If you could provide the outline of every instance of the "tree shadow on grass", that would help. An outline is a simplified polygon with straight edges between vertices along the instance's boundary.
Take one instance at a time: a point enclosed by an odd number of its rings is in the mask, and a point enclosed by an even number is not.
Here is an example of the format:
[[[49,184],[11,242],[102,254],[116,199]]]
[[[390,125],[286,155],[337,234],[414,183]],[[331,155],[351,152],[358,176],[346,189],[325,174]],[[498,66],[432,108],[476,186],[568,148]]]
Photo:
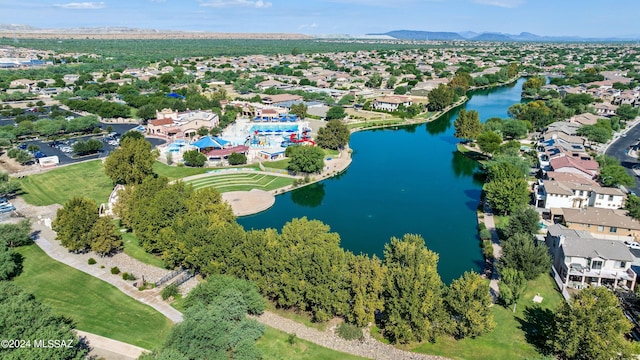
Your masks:
[[[545,355],[550,355],[552,352],[552,348],[549,341],[552,339],[554,328],[554,315],[551,310],[542,308],[539,306],[530,306],[524,310],[522,318],[518,317],[516,319],[520,324],[520,328],[524,331],[526,341],[532,345],[541,353]]]

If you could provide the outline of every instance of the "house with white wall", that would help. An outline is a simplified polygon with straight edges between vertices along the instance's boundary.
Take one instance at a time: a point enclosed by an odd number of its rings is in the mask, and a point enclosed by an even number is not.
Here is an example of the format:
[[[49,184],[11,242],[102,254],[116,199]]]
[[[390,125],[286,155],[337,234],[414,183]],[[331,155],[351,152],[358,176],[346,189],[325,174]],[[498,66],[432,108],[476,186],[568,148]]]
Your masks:
[[[552,265],[557,284],[562,292],[568,288],[581,289],[587,286],[606,286],[611,288],[634,289],[637,281],[637,275],[631,268],[633,257],[623,241],[594,238],[589,232],[569,229],[559,224],[549,226],[545,241],[552,259]]]
[[[554,208],[582,208],[591,207],[611,209],[618,209],[623,207],[627,195],[621,190],[616,188],[602,187],[589,181],[566,181],[540,180],[534,186],[536,198],[536,205],[541,208],[549,209]]]

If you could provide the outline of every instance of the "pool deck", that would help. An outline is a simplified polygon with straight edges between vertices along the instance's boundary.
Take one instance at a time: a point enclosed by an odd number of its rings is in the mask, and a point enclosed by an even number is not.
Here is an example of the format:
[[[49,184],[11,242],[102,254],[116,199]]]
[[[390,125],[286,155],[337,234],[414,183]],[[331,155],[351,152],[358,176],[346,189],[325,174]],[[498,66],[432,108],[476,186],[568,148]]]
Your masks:
[[[223,200],[230,204],[235,216],[244,216],[254,214],[269,209],[275,202],[275,197],[272,192],[257,189],[253,189],[249,191],[240,191],[226,192],[221,194]]]

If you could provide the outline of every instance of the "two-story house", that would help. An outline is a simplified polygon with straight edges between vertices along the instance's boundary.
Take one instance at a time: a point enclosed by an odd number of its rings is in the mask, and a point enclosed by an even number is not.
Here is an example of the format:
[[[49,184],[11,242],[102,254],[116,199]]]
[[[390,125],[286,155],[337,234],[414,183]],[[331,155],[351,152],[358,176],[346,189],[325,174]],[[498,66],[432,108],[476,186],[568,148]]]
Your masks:
[[[569,229],[559,224],[549,226],[545,241],[553,261],[554,276],[561,292],[568,288],[581,289],[587,286],[607,286],[611,288],[635,289],[637,274],[630,268],[633,258],[628,248],[622,241],[601,239],[593,237],[589,232]]]
[[[547,209],[556,208],[581,208],[592,207],[610,209],[618,209],[623,207],[626,196],[624,192],[619,189],[615,188],[602,187],[589,181],[565,181],[539,180],[534,187],[536,198],[536,206]]]

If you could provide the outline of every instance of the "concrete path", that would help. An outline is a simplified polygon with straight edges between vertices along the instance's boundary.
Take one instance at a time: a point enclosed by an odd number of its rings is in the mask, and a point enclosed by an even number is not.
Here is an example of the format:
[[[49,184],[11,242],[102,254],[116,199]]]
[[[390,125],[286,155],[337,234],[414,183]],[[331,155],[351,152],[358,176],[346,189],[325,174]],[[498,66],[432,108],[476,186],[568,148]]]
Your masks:
[[[114,286],[127,295],[137,300],[154,308],[175,323],[181,322],[183,318],[181,313],[159,298],[157,294],[146,291],[140,291],[125,281],[120,276],[115,276],[109,272],[99,268],[88,265],[88,263],[81,261],[68,252],[68,250],[61,246],[58,241],[48,239],[55,239],[55,233],[47,227],[41,224],[34,222],[32,227],[35,231],[39,231],[39,235],[35,241],[36,244],[52,258],[56,260],[102,280]]]
[[[129,344],[94,334],[78,330],[76,330],[78,337],[85,339],[91,349],[89,356],[93,356],[110,360],[134,360],[148,350]]]
[[[502,251],[492,211],[486,203],[484,206],[484,222],[486,229],[490,231],[492,243],[493,251],[494,258],[492,262],[492,267],[490,283],[490,293],[493,300],[493,304],[497,302],[499,295],[499,276],[498,272],[496,268],[496,261],[500,258]]]

